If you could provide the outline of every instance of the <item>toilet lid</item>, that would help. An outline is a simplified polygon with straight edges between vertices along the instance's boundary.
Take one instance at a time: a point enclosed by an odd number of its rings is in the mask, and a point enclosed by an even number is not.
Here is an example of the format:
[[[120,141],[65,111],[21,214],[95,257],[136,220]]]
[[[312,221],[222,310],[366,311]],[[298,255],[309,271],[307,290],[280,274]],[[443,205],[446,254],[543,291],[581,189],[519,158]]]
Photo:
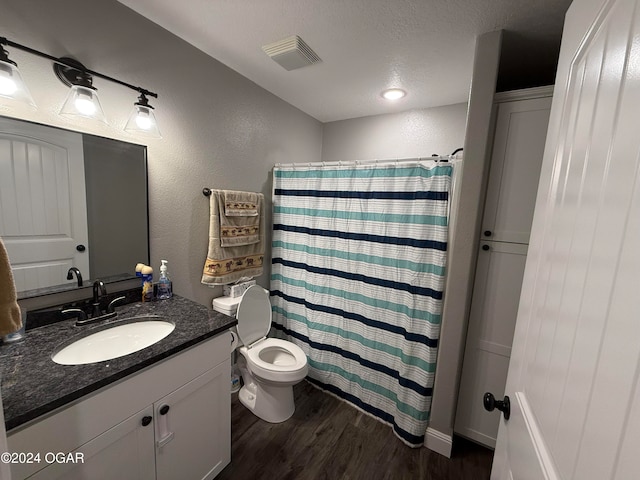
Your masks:
[[[236,317],[238,323],[237,327],[238,333],[244,345],[248,346],[267,335],[271,326],[272,312],[268,292],[258,285],[252,285],[245,291],[239,304]]]

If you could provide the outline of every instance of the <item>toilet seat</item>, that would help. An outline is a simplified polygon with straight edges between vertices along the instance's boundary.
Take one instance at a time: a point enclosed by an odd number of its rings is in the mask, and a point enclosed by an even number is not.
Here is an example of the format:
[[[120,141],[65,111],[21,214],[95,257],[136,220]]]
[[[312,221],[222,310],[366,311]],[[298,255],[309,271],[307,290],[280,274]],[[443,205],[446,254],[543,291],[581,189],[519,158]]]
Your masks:
[[[260,378],[271,381],[278,382],[289,382],[302,380],[305,377],[308,370],[307,361],[307,357],[301,348],[291,342],[274,338],[267,338],[258,342],[250,348],[244,347],[240,350],[247,362],[250,371]]]
[[[301,348],[289,341],[273,338],[265,338],[271,326],[272,314],[271,305],[267,291],[258,285],[253,285],[246,290],[238,306],[237,317],[237,328],[238,334],[244,346],[240,348],[240,352],[245,358],[250,371],[258,377],[272,382],[285,383],[297,382],[303,379],[308,372],[307,357]]]
[[[271,325],[272,317],[272,310],[267,291],[258,285],[251,285],[244,293],[238,306],[236,316],[238,324],[237,328],[239,336],[245,346],[251,347],[253,343],[267,336]]]

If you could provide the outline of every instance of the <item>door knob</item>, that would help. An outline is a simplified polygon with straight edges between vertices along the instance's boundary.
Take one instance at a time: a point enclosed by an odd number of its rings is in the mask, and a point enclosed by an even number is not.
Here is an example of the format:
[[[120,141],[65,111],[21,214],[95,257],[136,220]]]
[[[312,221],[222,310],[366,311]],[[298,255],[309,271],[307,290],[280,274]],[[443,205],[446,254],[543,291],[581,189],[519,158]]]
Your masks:
[[[496,400],[493,394],[489,392],[485,392],[483,399],[484,409],[490,412],[497,409],[503,413],[505,420],[509,420],[510,416],[510,401],[509,397],[505,395],[504,399],[502,401]]]

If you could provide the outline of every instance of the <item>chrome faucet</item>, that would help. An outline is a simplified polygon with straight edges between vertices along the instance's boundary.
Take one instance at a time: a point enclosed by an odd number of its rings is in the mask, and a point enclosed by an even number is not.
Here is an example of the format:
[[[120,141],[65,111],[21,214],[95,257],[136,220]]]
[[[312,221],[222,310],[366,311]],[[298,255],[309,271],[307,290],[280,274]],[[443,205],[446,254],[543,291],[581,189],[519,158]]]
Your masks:
[[[106,295],[107,293],[106,288],[104,284],[101,280],[96,280],[93,284],[93,310],[92,317],[100,317],[101,313],[99,300],[101,295]]]
[[[75,267],[70,267],[67,273],[67,280],[72,280],[73,278],[73,274],[75,273],[77,280],[77,284],[78,288],[83,286],[83,282],[82,275],[79,269]]]

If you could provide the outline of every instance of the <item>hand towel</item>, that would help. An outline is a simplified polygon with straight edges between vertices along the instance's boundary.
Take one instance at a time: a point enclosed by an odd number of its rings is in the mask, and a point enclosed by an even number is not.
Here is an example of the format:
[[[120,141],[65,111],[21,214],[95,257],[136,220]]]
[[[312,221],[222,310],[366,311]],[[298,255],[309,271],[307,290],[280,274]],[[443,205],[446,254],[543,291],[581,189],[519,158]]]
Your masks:
[[[20,329],[22,325],[21,313],[17,300],[16,290],[10,263],[6,249],[0,237],[0,337],[16,331]]]
[[[224,247],[229,247],[254,244],[260,242],[260,221],[261,215],[259,198],[259,194],[251,192],[243,192],[219,190],[218,206],[219,212],[221,245]]]
[[[224,200],[224,209],[226,217],[237,216],[258,216],[260,212],[259,209],[259,198],[260,194],[252,192],[233,191],[223,190],[222,193]]]
[[[209,243],[207,256],[203,270],[201,283],[208,285],[220,285],[232,283],[243,277],[253,277],[261,275],[263,270],[264,246],[265,242],[264,233],[264,215],[259,215],[259,238],[258,242],[246,245],[240,245],[224,247],[221,241],[221,215],[220,202],[224,202],[223,192],[219,190],[213,190],[210,199]],[[261,194],[257,194],[257,211],[262,212],[265,197]]]

